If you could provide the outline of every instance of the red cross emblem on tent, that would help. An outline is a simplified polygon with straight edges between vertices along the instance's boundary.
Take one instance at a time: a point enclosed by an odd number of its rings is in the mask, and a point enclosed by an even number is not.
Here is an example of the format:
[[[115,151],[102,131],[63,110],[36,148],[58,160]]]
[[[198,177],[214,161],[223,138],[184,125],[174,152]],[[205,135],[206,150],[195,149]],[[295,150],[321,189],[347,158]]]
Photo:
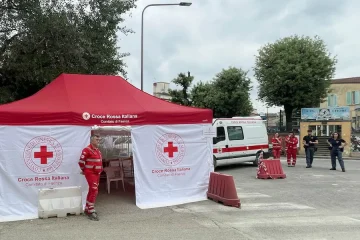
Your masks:
[[[84,112],[82,115],[83,119],[85,120],[89,120],[90,118],[90,114],[88,112]]]
[[[55,139],[51,137],[47,136],[40,136],[34,138],[29,141],[25,147],[24,152],[24,161],[28,168],[32,171],[36,173],[46,174],[54,171],[61,165],[63,158],[63,151],[60,143]]]
[[[164,153],[168,153],[168,157],[171,158],[175,157],[174,156],[174,152],[178,152],[178,147],[174,147],[173,144],[173,142],[168,142],[168,143],[167,147],[164,147]]]
[[[185,155],[185,144],[183,140],[179,135],[172,133],[169,133],[162,135],[158,140],[156,144],[156,156],[159,161],[163,164],[167,166],[174,166],[179,164],[183,159]]]
[[[52,158],[53,156],[53,152],[48,152],[47,150],[47,146],[40,146],[40,152],[34,152],[34,158],[39,158],[40,160],[40,164],[47,164],[48,162],[48,158]]]

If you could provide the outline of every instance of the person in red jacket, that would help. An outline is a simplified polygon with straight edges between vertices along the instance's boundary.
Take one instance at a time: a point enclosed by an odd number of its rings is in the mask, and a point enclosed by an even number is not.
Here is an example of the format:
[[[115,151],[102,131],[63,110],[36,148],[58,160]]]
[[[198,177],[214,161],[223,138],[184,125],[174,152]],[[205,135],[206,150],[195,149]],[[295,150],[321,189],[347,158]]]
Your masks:
[[[296,163],[297,151],[298,139],[295,137],[293,132],[290,132],[288,136],[285,139],[287,150],[287,160],[288,166],[294,166],[295,168]],[[292,162],[291,160],[292,158]]]
[[[278,133],[275,133],[274,138],[273,136],[271,143],[272,141],[273,149],[273,155],[274,159],[280,159],[280,155],[282,143],[281,138],[280,138]]]
[[[95,204],[96,198],[98,194],[98,189],[100,177],[101,172],[103,171],[102,158],[101,152],[98,148],[100,140],[100,135],[92,135],[90,139],[90,145],[83,149],[80,157],[79,164],[80,168],[88,183],[89,189],[87,196],[86,202],[85,213],[90,219],[98,221],[98,216],[95,210]]]

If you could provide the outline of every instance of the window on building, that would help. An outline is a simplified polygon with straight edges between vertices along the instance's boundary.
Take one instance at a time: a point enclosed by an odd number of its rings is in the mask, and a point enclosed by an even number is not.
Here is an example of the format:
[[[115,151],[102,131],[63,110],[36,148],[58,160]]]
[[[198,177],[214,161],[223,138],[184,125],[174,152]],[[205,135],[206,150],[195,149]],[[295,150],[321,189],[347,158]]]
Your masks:
[[[228,137],[230,141],[235,140],[242,140],[244,139],[243,130],[241,126],[229,126],[228,128],[227,126],[228,136]]]
[[[360,104],[360,91],[350,91],[346,93],[346,104],[349,105],[355,105]]]
[[[327,100],[328,104],[328,107],[334,107],[338,106],[337,100],[337,96],[334,94],[330,94],[332,95],[328,95],[328,102]]]

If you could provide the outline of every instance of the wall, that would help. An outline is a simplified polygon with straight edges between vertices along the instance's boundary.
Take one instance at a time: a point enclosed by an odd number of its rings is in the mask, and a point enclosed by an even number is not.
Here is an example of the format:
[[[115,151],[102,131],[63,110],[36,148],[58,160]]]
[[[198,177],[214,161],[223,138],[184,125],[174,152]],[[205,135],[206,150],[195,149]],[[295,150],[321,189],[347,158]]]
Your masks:
[[[266,113],[268,127],[274,127],[278,126],[279,119],[280,119],[277,113],[268,113],[267,115]]]
[[[341,107],[342,106],[350,106],[351,118],[357,121],[353,121],[352,126],[352,127],[356,129],[360,127],[360,114],[354,109],[360,105],[360,84],[358,83],[345,83],[343,84],[332,84],[330,87],[331,92],[324,102],[320,104],[320,108],[324,108],[328,107],[329,96],[331,97],[331,101],[330,104],[336,105]],[[357,92],[351,97],[353,101],[351,104],[348,104],[347,99],[347,92],[353,92],[351,91]]]
[[[351,156],[351,122],[349,121],[345,121],[341,122],[337,121],[330,121],[326,123],[328,124],[326,125],[341,125],[342,133],[342,137],[347,143],[344,150],[343,156],[347,156],[347,157]],[[299,154],[304,155],[305,155],[305,152],[303,147],[302,140],[305,135],[307,135],[307,129],[308,131],[310,125],[322,125],[322,123],[320,122],[301,122],[300,125],[300,147]]]
[[[154,83],[153,84],[153,95],[156,97],[166,100],[170,100],[171,98],[171,96],[169,96],[169,83],[165,82],[156,82]]]
[[[156,93],[162,93],[160,92],[168,93],[169,89],[169,83],[165,82],[155,82],[153,85],[153,92]]]

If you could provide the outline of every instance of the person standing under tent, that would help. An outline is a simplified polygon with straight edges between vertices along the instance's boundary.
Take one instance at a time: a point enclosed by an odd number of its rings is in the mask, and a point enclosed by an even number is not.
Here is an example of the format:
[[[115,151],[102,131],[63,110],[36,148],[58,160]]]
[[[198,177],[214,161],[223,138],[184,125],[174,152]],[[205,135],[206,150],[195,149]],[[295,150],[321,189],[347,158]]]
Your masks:
[[[342,170],[342,172],[345,172],[345,168],[344,163],[342,156],[342,154],[344,147],[346,144],[345,140],[342,139],[337,132],[335,132],[331,135],[333,136],[329,139],[328,140],[328,144],[330,145],[331,151],[331,160],[332,168],[329,170],[336,170],[336,156],[338,160]]]
[[[80,157],[79,164],[80,168],[88,183],[89,189],[87,196],[86,202],[85,213],[90,219],[98,221],[98,217],[97,213],[95,209],[95,204],[96,198],[98,194],[98,189],[99,185],[100,175],[103,170],[102,161],[102,157],[101,153],[99,149],[100,135],[92,134],[90,138],[90,143],[87,147],[83,149]]]
[[[278,133],[275,133],[275,134],[271,141],[273,146],[273,155],[274,159],[280,159],[281,147],[281,138],[280,138]]]
[[[287,156],[287,160],[288,166],[294,166],[295,168],[297,156],[297,150],[298,140],[296,136],[295,138],[294,132],[290,132],[288,136],[287,135],[285,139],[287,151],[286,149]],[[291,161],[292,158],[292,163]]]

